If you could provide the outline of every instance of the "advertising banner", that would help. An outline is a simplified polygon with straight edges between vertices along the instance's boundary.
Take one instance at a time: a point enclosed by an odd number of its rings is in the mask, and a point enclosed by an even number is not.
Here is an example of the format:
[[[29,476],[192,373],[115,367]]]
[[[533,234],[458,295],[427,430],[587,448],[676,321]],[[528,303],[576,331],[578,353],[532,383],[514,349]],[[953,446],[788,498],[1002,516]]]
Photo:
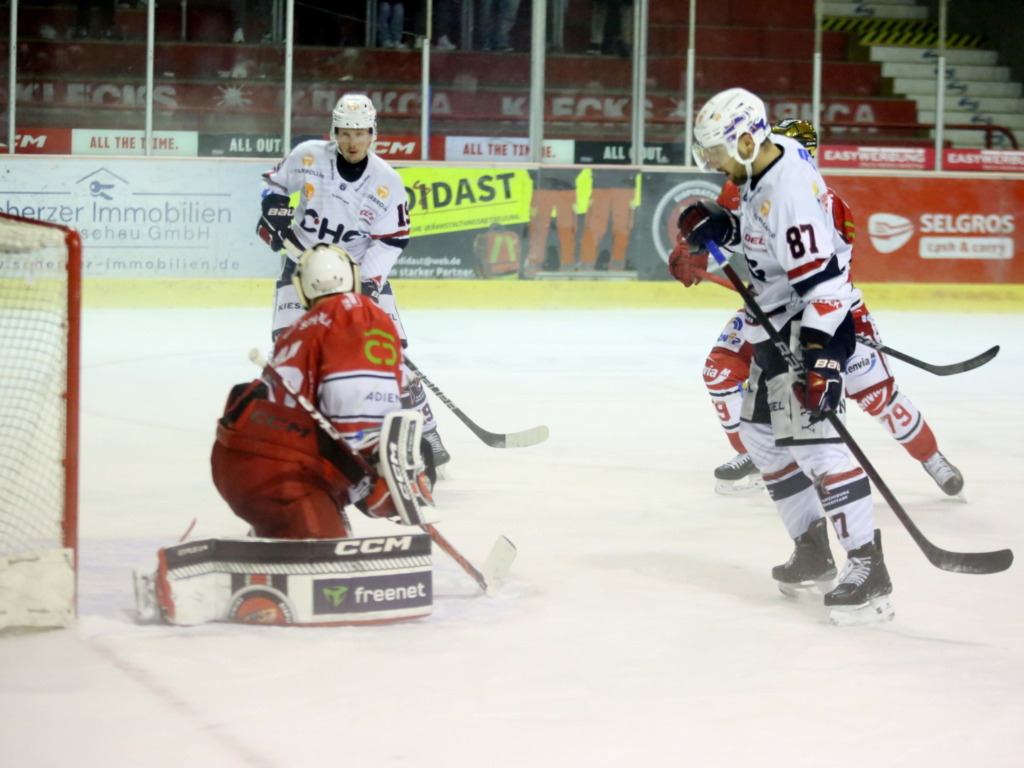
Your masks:
[[[530,161],[529,138],[508,137],[451,136],[444,139],[444,158],[450,161],[471,162],[496,162],[509,163]],[[572,164],[574,161],[573,140],[544,140],[542,151],[542,162],[557,164]]]
[[[71,153],[77,155],[114,155],[121,156],[132,155],[145,156],[145,134],[143,130],[101,129],[73,129]],[[195,157],[198,153],[198,134],[193,131],[154,131],[151,138],[151,156]]]
[[[72,130],[65,128],[20,128],[15,136],[15,152],[21,154],[70,154],[72,145]],[[7,154],[8,148],[6,137],[0,140],[0,152]]]
[[[590,280],[602,271],[634,272],[639,280],[667,280],[667,258],[675,243],[675,224],[682,209],[699,197],[716,198],[724,179],[718,174],[638,169],[634,166],[532,167],[447,164],[399,166],[409,200],[413,238],[392,274],[396,278],[492,279],[538,278],[539,273],[587,273]],[[86,277],[151,278],[269,278],[278,275],[281,260],[254,233],[266,160],[15,156],[0,170],[0,211],[72,226],[82,234]],[[1019,218],[1024,208],[1024,178],[956,178],[932,174],[852,175],[825,171],[826,180],[851,206],[856,221],[855,279],[862,282],[1024,283]]]
[[[406,188],[414,237],[391,274],[397,278],[436,278],[515,277],[519,272],[521,232],[530,215],[530,204],[534,182],[530,170],[505,168],[435,166],[398,167]]]
[[[935,165],[935,152],[933,148],[924,147],[838,146],[827,145],[822,147],[818,157],[819,165],[824,168],[879,169],[908,170],[933,170]]]
[[[1024,180],[992,180],[917,176],[883,177],[829,176],[826,171],[826,180],[853,210],[857,233],[854,246],[854,274],[856,280],[864,282],[992,283],[1024,283],[1024,238],[1020,226],[1024,220]]]
[[[242,157],[283,158],[286,153],[282,133],[198,133],[198,155],[216,157]],[[292,139],[292,146],[310,139],[325,138],[318,135],[295,135]]]
[[[627,165],[634,164],[632,158],[632,142],[627,140],[617,141],[587,141],[577,140],[575,144],[575,151],[573,162],[577,164],[612,164]],[[687,165],[684,143],[645,143],[644,148],[644,165]]]
[[[958,149],[944,151],[944,164],[943,169],[949,171],[983,171],[1017,173],[1024,173],[1024,151],[1013,150]]]
[[[26,158],[6,163],[0,179],[0,211],[72,226],[80,232],[83,244],[85,277],[152,278],[258,278],[273,276],[279,269],[279,260],[255,234],[263,163],[238,161],[62,157],[58,160]]]
[[[826,145],[822,147],[819,156],[820,166],[827,168],[914,170],[935,170],[935,149],[927,147],[841,146]],[[1024,151],[1014,150],[992,150],[972,148],[943,150],[943,171],[952,171],[1020,173],[1024,172]]]

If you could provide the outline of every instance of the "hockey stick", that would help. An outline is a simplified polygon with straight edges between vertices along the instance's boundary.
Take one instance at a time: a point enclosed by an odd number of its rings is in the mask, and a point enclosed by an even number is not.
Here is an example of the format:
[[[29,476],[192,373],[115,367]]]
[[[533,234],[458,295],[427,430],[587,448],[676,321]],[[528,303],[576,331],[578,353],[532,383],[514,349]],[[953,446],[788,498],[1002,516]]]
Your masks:
[[[900,360],[938,376],[945,376],[957,374],[972,370],[985,364],[994,358],[1000,350],[1001,346],[997,345],[974,357],[957,363],[943,365],[931,364],[912,357],[889,347],[868,337],[857,335],[857,341],[866,346],[871,347],[885,354]]]
[[[951,364],[931,364],[908,355],[868,337],[861,335],[857,335],[857,342],[938,376],[945,376],[957,374],[972,370],[981,366],[992,360],[1000,350],[999,344],[976,356],[960,362]],[[732,283],[717,275],[699,269],[695,272],[700,278],[735,291]]]
[[[494,544],[482,571],[475,568],[430,522],[419,526],[443,550],[491,597],[497,593],[499,583],[507,573],[516,555],[516,548],[508,538],[502,535]],[[248,357],[256,365],[261,368],[295,398],[298,403],[316,422],[359,466],[361,470],[371,477],[376,477],[377,473],[363,456],[351,448],[331,422],[266,359],[260,350],[253,348]]]
[[[961,573],[988,574],[1004,571],[1013,563],[1013,553],[1009,549],[978,553],[951,552],[940,548],[929,541],[912,520],[870,462],[835,411],[827,411],[825,416],[898,518],[930,562],[942,570]],[[707,242],[708,249],[742,297],[745,305],[764,329],[778,352],[794,372],[803,373],[803,365],[757,303],[734,269],[728,264],[716,243]]]
[[[499,448],[514,448],[531,446],[546,441],[549,435],[549,427],[542,425],[518,432],[504,433],[496,433],[485,430],[467,416],[407,357],[403,356],[404,364],[422,380],[425,385],[480,439],[490,447]]]

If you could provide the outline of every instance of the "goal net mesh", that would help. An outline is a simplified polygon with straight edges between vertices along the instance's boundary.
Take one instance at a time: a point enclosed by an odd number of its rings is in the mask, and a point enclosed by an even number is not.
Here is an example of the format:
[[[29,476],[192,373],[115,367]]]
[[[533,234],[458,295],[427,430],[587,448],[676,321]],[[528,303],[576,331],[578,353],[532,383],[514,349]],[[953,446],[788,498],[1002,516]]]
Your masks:
[[[64,603],[69,596],[50,594],[67,590],[67,565],[72,568],[75,543],[75,508],[76,424],[69,424],[69,407],[77,398],[77,307],[68,290],[79,269],[76,234],[65,229],[0,215],[0,625],[63,623],[32,615],[53,612],[53,597]],[[56,564],[57,576],[46,574]],[[72,607],[74,579],[70,582]],[[44,605],[38,606],[40,588]]]

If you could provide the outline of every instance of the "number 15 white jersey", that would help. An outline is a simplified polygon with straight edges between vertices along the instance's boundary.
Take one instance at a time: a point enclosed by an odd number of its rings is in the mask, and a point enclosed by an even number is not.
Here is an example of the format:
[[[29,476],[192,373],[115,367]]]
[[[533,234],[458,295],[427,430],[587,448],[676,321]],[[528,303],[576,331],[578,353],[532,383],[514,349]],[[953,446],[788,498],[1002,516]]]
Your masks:
[[[326,140],[310,140],[297,145],[277,167],[264,175],[268,192],[287,195],[299,192],[299,200],[295,209],[293,231],[305,250],[320,242],[339,244],[346,249],[360,266],[361,279],[385,281],[409,240],[410,228],[406,190],[399,174],[373,152],[369,152],[365,172],[352,183],[341,176],[337,166],[338,157],[335,142]]]

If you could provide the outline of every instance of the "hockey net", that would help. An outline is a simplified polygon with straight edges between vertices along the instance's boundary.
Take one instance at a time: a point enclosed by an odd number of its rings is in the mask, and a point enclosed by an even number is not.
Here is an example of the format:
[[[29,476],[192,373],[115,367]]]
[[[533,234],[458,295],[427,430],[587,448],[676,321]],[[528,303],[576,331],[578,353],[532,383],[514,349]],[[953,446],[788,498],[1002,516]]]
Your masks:
[[[68,228],[0,213],[0,631],[67,625],[76,615],[78,404],[81,276],[81,243],[77,232]]]

